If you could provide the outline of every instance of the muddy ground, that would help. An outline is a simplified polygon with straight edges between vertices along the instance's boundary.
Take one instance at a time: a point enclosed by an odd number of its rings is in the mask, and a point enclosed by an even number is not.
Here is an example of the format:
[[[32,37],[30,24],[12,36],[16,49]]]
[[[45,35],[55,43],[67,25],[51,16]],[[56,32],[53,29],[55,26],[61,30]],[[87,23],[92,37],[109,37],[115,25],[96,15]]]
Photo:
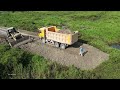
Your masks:
[[[0,44],[8,44],[6,39],[0,37]]]

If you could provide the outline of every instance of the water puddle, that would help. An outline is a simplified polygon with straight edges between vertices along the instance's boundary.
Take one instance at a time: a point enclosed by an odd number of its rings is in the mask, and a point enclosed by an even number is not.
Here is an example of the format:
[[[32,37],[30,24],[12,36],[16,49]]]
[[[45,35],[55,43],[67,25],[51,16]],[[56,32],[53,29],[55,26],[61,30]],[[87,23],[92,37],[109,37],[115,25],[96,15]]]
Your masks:
[[[111,47],[115,48],[120,50],[120,44],[112,44]]]

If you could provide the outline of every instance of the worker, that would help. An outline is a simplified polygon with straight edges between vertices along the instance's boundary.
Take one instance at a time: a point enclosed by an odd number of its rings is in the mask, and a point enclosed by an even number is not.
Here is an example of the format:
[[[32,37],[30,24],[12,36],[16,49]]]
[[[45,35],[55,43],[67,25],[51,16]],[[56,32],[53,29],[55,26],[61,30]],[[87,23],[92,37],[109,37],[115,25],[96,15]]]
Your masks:
[[[84,50],[82,46],[80,46],[80,51],[79,55],[83,56]]]

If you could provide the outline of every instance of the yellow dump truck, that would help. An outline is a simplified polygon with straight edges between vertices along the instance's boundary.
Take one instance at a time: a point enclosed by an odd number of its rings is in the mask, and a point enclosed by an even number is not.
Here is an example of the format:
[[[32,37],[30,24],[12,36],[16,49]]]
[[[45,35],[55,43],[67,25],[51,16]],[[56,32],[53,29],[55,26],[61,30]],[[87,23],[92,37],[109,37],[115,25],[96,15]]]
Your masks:
[[[60,31],[64,31],[66,30],[61,30],[56,28],[56,26],[53,26],[49,27],[38,28],[39,30],[39,34],[38,34],[40,38],[42,41],[42,43],[48,43],[54,45],[56,47],[61,47],[59,48],[64,49],[68,46],[73,44],[78,41],[78,31],[76,31],[73,33],[63,33]]]

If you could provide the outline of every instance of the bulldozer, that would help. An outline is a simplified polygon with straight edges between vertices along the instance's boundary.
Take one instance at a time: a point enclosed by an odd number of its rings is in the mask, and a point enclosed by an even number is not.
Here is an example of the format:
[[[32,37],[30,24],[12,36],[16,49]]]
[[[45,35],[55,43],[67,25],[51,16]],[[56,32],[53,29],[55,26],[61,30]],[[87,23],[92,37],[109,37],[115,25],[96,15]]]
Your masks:
[[[11,47],[17,47],[23,44],[27,43],[31,41],[30,36],[27,36],[22,34],[13,27],[9,27],[11,28],[0,28],[0,37],[5,38],[7,42],[8,42]]]

